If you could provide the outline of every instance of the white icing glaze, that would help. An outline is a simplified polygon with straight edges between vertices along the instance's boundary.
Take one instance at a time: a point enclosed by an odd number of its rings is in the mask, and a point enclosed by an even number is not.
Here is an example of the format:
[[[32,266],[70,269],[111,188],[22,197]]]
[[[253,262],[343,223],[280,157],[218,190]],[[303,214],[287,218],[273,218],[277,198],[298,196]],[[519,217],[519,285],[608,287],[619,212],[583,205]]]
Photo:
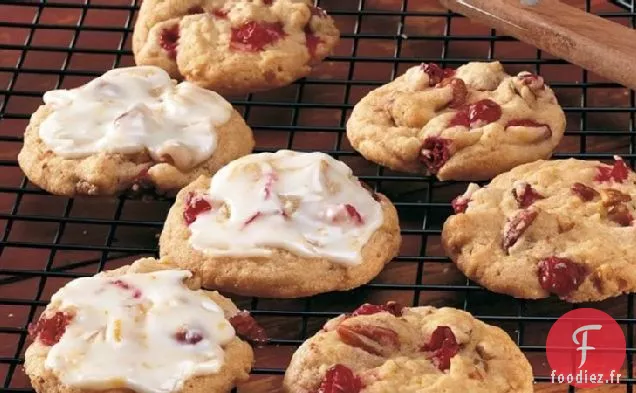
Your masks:
[[[193,291],[184,286],[183,279],[192,276],[190,272],[182,270],[168,270],[149,273],[128,274],[117,278],[100,276],[76,279],[61,289],[52,297],[51,302],[58,310],[75,314],[59,342],[52,346],[45,361],[45,367],[52,370],[62,382],[74,387],[90,389],[128,388],[145,393],[167,393],[180,389],[185,379],[195,375],[217,373],[224,362],[223,346],[235,336],[234,329],[224,316],[222,309],[201,291]],[[202,339],[195,344],[181,343],[176,338],[176,332],[186,330],[200,334]]]
[[[54,153],[69,159],[81,158],[100,152],[130,154],[147,150],[154,161],[165,161],[168,156],[178,168],[187,169],[209,158],[216,148],[216,135],[214,127],[226,123],[231,116],[232,106],[215,92],[205,90],[189,82],[175,83],[164,70],[154,66],[143,66],[114,69],[82,86],[69,90],[55,90],[44,93],[44,102],[54,110],[40,125],[39,136]]]
[[[208,198],[214,207],[208,212],[200,214],[190,226],[191,233],[190,242],[191,246],[210,255],[253,256],[270,256],[273,248],[282,248],[305,257],[323,257],[335,262],[352,265],[361,264],[361,249],[383,222],[382,207],[360,183],[345,164],[322,153],[300,153],[284,150],[274,153],[253,154],[232,162],[212,177]]]

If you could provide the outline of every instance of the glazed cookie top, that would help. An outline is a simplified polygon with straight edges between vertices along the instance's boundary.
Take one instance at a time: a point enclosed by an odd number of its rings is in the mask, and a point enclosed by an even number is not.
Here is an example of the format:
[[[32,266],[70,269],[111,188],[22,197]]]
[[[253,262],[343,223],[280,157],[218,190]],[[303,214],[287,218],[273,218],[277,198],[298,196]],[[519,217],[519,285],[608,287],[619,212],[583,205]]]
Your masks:
[[[472,184],[464,195],[457,197],[452,204],[458,215],[450,217],[444,236],[451,254],[455,253],[460,266],[474,272],[482,270],[482,277],[476,281],[487,280],[486,286],[494,285],[499,290],[510,278],[506,272],[511,268],[520,276],[514,281],[519,288],[507,290],[513,295],[527,297],[544,297],[551,293],[570,301],[599,300],[635,288],[634,284],[625,272],[633,265],[630,246],[635,235],[634,220],[636,213],[636,176],[620,157],[615,157],[614,165],[609,165],[594,161],[569,160],[541,161],[521,166],[497,177],[488,186],[481,188]],[[488,252],[488,264],[494,271],[489,275],[476,265],[487,261],[481,260],[479,246],[494,241],[499,241]],[[469,243],[472,251],[465,253],[461,249]]]
[[[289,392],[304,393],[316,392],[379,393],[453,392],[460,391],[476,393],[532,392],[532,374],[530,365],[506,333],[500,329],[483,323],[465,312],[450,308],[437,309],[433,307],[402,308],[392,303],[385,306],[364,304],[350,315],[343,315],[327,322],[322,330],[304,344],[294,355],[286,375],[285,384]]]
[[[115,277],[101,275],[73,280],[53,295],[50,306],[57,311],[40,319],[32,331],[42,344],[51,346],[45,361],[45,367],[51,370],[64,384],[75,387],[93,389],[127,388],[146,393],[166,393],[180,390],[185,380],[192,376],[219,372],[224,360],[223,346],[235,338],[235,331],[231,323],[224,316],[223,309],[202,291],[188,289],[184,282],[192,274],[184,270],[162,270],[146,273],[130,273]]]
[[[565,117],[552,91],[544,82],[542,77],[524,71],[515,76],[508,75],[499,62],[486,63],[472,62],[454,69],[443,69],[434,64],[424,64],[410,68],[396,80],[373,91],[359,103],[348,125],[348,134],[353,143],[363,154],[372,155],[366,149],[388,149],[380,160],[397,169],[418,172],[427,170],[442,179],[471,177],[469,173],[458,173],[460,168],[474,165],[486,155],[498,154],[511,146],[541,146],[533,159],[544,158],[561,139],[565,126]],[[491,162],[478,165],[490,166],[501,157],[493,156]]]
[[[76,89],[48,91],[44,96],[44,102],[54,110],[40,125],[39,134],[44,143],[56,154],[69,159],[83,158],[101,152],[130,154],[148,150],[154,161],[171,161],[178,169],[186,170],[209,158],[216,148],[215,126],[219,126],[229,121],[233,110],[230,104],[217,93],[203,89],[189,82],[175,83],[163,69],[152,66],[139,66],[112,70]]]
[[[191,230],[190,245],[210,255],[265,256],[271,255],[271,248],[283,248],[306,257],[323,257],[338,263],[356,265],[361,263],[361,250],[372,234],[381,226],[383,219],[382,207],[362,185],[345,164],[322,153],[300,153],[284,150],[273,153],[252,154],[231,163],[219,171],[211,180],[209,192],[204,195],[189,195],[183,215]]]

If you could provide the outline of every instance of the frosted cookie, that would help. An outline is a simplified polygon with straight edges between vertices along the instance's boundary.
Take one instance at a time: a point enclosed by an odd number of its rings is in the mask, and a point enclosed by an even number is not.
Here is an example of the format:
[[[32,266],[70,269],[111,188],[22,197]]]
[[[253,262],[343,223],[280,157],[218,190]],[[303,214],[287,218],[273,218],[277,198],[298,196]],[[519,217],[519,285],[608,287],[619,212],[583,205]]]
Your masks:
[[[466,193],[452,201],[456,213],[447,220],[443,229],[442,240],[447,253],[467,276],[490,290],[523,298],[543,298],[553,294],[569,302],[595,301],[636,291],[636,253],[632,245],[636,234],[634,223],[636,192],[636,175],[617,157],[613,166],[594,161],[566,160],[540,161],[520,166],[495,178],[487,187],[470,186]]]
[[[371,280],[397,254],[401,240],[396,209],[385,196],[371,192],[364,187],[345,164],[322,153],[300,153],[284,150],[274,153],[253,154],[232,162],[211,178],[201,177],[180,191],[168,215],[160,240],[160,253],[202,277],[204,286],[239,294],[268,297],[301,297],[323,292],[355,288]]]
[[[66,195],[112,195],[131,188],[150,187],[163,191],[179,189],[203,174],[211,175],[229,161],[250,153],[254,144],[252,133],[240,115],[220,95],[187,82],[176,84],[165,71],[153,66],[114,69],[84,85],[74,89],[49,91],[44,94],[44,103],[33,115],[24,135],[24,145],[18,156],[19,165],[32,182],[53,194]]]
[[[395,80],[371,92],[356,105],[347,124],[347,136],[353,147],[367,159],[398,171],[435,174],[440,180],[486,180],[521,164],[549,157],[563,136],[565,128],[565,116],[552,91],[539,76],[524,71],[514,76],[507,75],[499,62],[486,63],[472,62],[455,69],[442,69],[434,64],[424,64],[412,68]]]
[[[335,392],[358,393],[436,393],[459,392],[482,393],[531,393],[533,389],[532,369],[526,358],[505,332],[498,328],[481,322],[468,313],[456,309],[427,307],[403,308],[391,303],[386,306],[364,305],[349,315],[342,315],[327,322],[321,331],[303,343],[294,354],[285,375],[284,386],[288,393],[322,393]]]
[[[27,350],[25,356],[25,369],[37,393],[80,393],[112,391],[132,391],[140,393],[161,393],[228,392],[236,383],[247,379],[252,365],[253,355],[251,347],[237,336],[245,334],[257,340],[264,338],[262,330],[246,312],[240,312],[232,302],[217,293],[200,290],[200,281],[187,271],[179,270],[165,261],[161,264],[151,258],[146,258],[119,269],[84,278],[73,280],[52,296],[51,301],[36,323],[28,328],[34,341]]]
[[[159,66],[169,72],[172,77],[187,80],[223,94],[239,94],[283,86],[309,74],[313,66],[323,60],[339,42],[339,33],[332,18],[321,9],[312,5],[312,0],[145,0],[142,4],[133,35],[133,50],[137,64],[147,64]]]

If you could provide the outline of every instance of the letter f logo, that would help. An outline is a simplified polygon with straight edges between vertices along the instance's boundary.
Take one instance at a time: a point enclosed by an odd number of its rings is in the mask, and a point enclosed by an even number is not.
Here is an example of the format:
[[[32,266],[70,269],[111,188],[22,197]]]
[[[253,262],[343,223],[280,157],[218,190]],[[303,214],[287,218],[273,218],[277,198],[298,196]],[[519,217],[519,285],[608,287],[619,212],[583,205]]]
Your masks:
[[[588,350],[593,350],[596,348],[587,345],[588,341],[588,330],[601,330],[602,325],[584,325],[575,330],[572,335],[572,339],[575,344],[580,345],[576,350],[582,352],[581,362],[578,368],[581,368],[585,364]],[[577,335],[582,332],[582,338],[581,342],[577,339]]]

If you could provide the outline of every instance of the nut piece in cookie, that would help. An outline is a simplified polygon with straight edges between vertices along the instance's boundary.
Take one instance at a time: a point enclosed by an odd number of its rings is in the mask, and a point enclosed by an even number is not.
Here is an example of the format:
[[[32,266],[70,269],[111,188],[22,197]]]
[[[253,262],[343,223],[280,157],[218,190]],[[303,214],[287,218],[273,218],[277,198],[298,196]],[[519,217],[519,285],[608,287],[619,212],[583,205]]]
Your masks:
[[[339,41],[339,32],[332,18],[323,10],[313,5],[313,1],[303,0],[145,0],[142,4],[133,35],[133,50],[137,64],[158,66],[166,70],[174,78],[183,79],[224,94],[234,95],[275,88],[286,85],[309,74],[313,66],[319,63],[329,54]]]
[[[260,329],[259,339],[263,338],[262,328],[258,327],[248,313],[240,312],[232,302],[217,293],[200,290],[200,281],[188,271],[178,269],[169,262],[146,258],[118,269],[71,281],[52,296],[50,303],[36,322],[28,328],[33,341],[25,353],[25,370],[37,392],[90,391],[95,392],[125,389],[145,393],[195,392],[199,391],[228,392],[239,382],[248,378],[253,358],[251,346],[238,338]]]
[[[486,63],[474,62],[462,66],[455,70],[441,67],[435,64],[424,64],[411,68],[392,82],[372,91],[355,106],[347,125],[347,136],[353,147],[367,159],[399,171],[435,175],[441,180],[486,180],[521,164],[549,157],[562,138],[565,128],[565,116],[552,91],[540,76],[525,71],[513,76],[506,74],[499,62]]]
[[[271,297],[301,297],[323,292],[355,288],[371,280],[397,254],[401,240],[396,210],[387,198],[366,189],[345,164],[323,153],[301,153],[284,150],[274,153],[253,154],[230,163],[211,178],[202,177],[181,191],[169,213],[160,240],[160,253],[169,256],[180,266],[193,271],[203,278],[204,285],[238,294]]]
[[[24,145],[18,157],[20,166],[30,180],[51,193],[63,195],[111,195],[130,189],[153,188],[159,191],[169,191],[179,189],[202,174],[211,175],[229,161],[250,153],[254,144],[251,130],[228,102],[219,95],[188,82],[176,84],[163,69],[151,66],[114,69],[76,89],[50,91],[44,94],[44,104],[33,115],[25,133]]]
[[[352,313],[343,315],[328,321],[321,330],[302,344],[294,354],[285,375],[284,384],[285,390],[290,393],[341,392],[353,393],[370,392],[414,392],[425,391],[430,393],[456,391],[476,393],[529,393],[533,391],[532,369],[526,358],[505,332],[496,327],[487,325],[466,312],[451,308],[417,307],[397,307],[394,303],[386,306],[364,305]]]
[[[636,212],[636,176],[620,157],[615,157],[614,163],[610,165],[595,161],[566,160],[542,161],[522,165],[496,177],[483,189],[472,183],[467,192],[453,201],[456,214],[448,218],[442,231],[442,240],[447,253],[465,275],[490,290],[521,298],[543,298],[554,295],[568,302],[597,301],[636,291],[636,255],[631,246],[636,230],[634,219]]]

